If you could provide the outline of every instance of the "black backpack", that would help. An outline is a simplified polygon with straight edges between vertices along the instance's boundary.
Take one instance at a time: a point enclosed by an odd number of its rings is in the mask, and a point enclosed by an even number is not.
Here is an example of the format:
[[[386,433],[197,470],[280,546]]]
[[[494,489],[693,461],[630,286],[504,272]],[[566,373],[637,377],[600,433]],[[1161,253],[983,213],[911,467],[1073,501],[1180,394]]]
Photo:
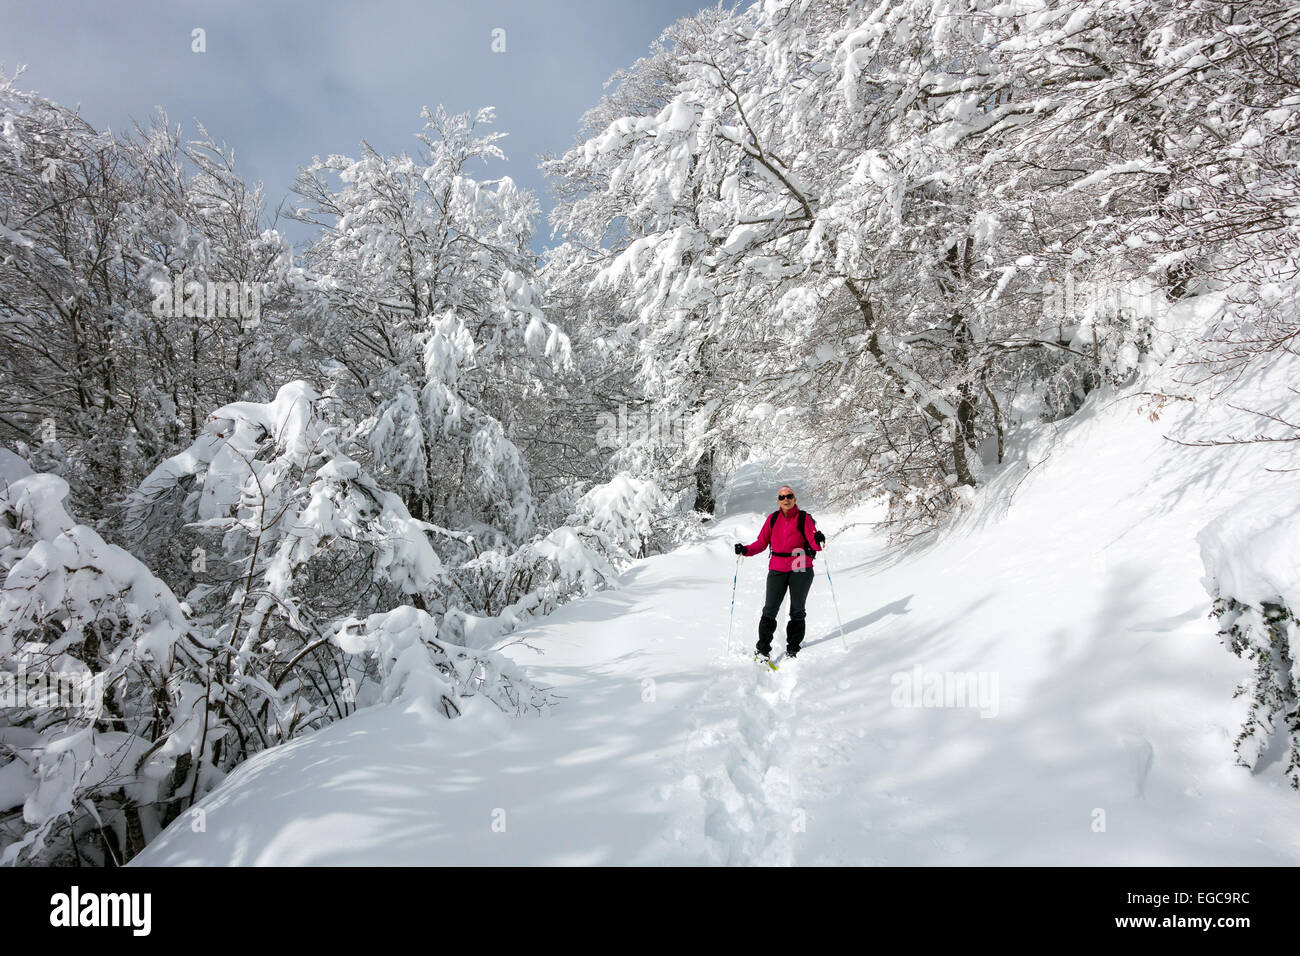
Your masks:
[[[805,554],[809,562],[813,561],[816,553],[813,549],[807,537],[805,530],[805,520],[808,514],[800,509],[798,516],[798,529],[803,541]],[[769,536],[774,530],[775,522],[780,513],[779,509],[769,516],[765,525],[769,531]],[[794,557],[794,553],[779,553],[772,550],[772,556],[783,557]]]

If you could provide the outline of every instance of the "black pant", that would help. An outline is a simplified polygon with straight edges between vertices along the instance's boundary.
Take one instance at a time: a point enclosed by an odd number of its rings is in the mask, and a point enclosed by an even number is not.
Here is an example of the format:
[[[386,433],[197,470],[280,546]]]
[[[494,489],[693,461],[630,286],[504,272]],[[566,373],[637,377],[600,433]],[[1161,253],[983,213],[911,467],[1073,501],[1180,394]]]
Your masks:
[[[766,599],[759,625],[758,653],[769,655],[777,624],[776,616],[788,589],[790,596],[789,619],[787,625],[787,654],[797,653],[804,636],[805,626],[805,605],[807,596],[813,580],[813,572],[810,567],[805,570],[784,572],[769,570],[766,585]]]

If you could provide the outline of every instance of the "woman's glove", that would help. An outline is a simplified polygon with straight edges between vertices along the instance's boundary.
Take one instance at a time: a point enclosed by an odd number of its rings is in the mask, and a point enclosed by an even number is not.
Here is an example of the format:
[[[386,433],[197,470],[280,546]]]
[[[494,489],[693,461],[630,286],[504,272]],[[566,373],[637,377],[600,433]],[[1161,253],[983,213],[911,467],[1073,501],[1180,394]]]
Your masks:
[[[746,553],[746,546],[742,544],[738,543],[735,546],[735,553],[739,556],[744,556]]]
[[[820,531],[816,531],[814,534],[814,540],[819,548],[824,546],[825,540],[825,535]]]

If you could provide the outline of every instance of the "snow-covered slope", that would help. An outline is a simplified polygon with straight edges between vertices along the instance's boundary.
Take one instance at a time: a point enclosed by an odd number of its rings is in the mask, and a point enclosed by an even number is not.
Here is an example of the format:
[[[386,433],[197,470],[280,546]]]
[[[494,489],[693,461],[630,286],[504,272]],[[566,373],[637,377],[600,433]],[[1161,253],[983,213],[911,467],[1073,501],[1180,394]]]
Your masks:
[[[137,864],[665,864],[670,863],[937,864],[1300,864],[1300,797],[1286,785],[1275,757],[1254,773],[1232,764],[1232,742],[1245,706],[1231,695],[1249,665],[1230,656],[1216,636],[1195,535],[1207,522],[1261,484],[1296,480],[1277,472],[1279,447],[1189,448],[1164,436],[1220,435],[1242,420],[1224,406],[1173,399],[1151,420],[1149,396],[1095,394],[1076,417],[1022,432],[1023,443],[966,514],[937,537],[893,552],[863,524],[871,514],[833,515],[800,498],[830,536],[828,557],[849,650],[842,649],[823,561],[809,599],[809,637],[802,658],[774,674],[748,661],[762,596],[765,561],[749,558],[740,568],[733,655],[724,651],[736,540],[751,541],[774,500],[778,477],[756,466],[743,470],[708,541],[638,563],[623,576],[623,589],[580,600],[521,632],[509,653],[564,698],[551,717],[511,721],[478,700],[455,722],[408,704],[378,707],[251,760],[202,803],[203,821],[184,815],[137,859]],[[903,679],[974,672],[995,695],[975,707],[905,706]],[[1235,400],[1280,403],[1297,369],[1275,367],[1245,383]],[[1166,368],[1136,390],[1190,392]]]

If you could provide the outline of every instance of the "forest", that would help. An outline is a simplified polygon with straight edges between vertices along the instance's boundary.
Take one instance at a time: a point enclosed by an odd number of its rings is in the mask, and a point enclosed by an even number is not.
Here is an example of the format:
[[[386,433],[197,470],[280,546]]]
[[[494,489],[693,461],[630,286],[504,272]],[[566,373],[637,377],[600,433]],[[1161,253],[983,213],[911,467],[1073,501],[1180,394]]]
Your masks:
[[[518,718],[552,708],[554,691],[503,652],[521,625],[610,586],[633,561],[703,539],[736,470],[780,435],[779,449],[831,506],[881,501],[879,531],[898,547],[935,533],[977,502],[989,475],[1018,453],[1017,427],[1069,420],[1098,388],[1131,388],[1141,366],[1175,354],[1155,315],[1209,293],[1229,303],[1178,358],[1211,393],[1295,350],[1300,329],[1300,4],[1278,0],[771,0],[678,19],[579,120],[568,150],[539,158],[555,200],[544,221],[538,198],[498,172],[504,149],[492,106],[456,115],[433,103],[415,118],[409,152],[303,157],[288,218],[312,228],[312,241],[295,248],[217,130],[185,129],[162,113],[128,132],[103,132],[9,74],[0,80],[0,698],[0,858],[4,863],[121,866],[253,755],[405,694],[424,695],[450,720],[475,696]],[[1234,652],[1256,668],[1237,755],[1255,762],[1275,721],[1289,733],[1288,778],[1300,788],[1296,606],[1223,571],[1215,606]],[[1300,421],[1248,407],[1244,432],[1202,435],[1208,446],[1300,441]],[[1142,397],[1156,410],[1188,399],[1172,390]],[[79,693],[50,706],[56,682]]]

